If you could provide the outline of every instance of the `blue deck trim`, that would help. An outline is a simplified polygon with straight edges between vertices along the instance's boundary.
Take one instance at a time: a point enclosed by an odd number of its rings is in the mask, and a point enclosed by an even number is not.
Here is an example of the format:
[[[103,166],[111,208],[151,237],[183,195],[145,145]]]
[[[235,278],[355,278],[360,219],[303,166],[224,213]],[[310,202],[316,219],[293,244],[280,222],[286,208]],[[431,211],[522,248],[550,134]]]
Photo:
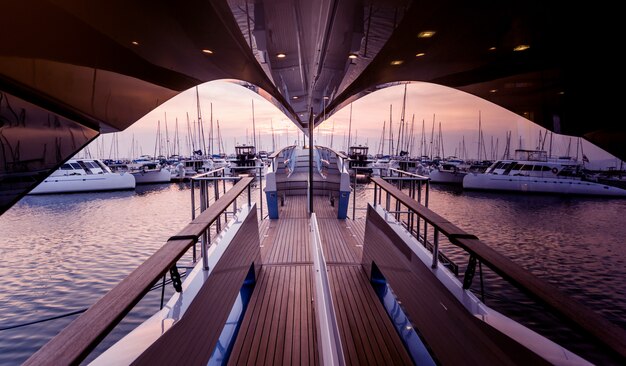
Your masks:
[[[254,267],[253,263],[243,283],[238,296],[235,302],[217,342],[216,346],[209,360],[208,365],[226,365],[227,363],[241,325],[256,282]]]
[[[430,365],[435,366],[436,364],[430,353],[401,307],[382,273],[378,268],[372,261],[371,284],[384,307],[392,323],[413,361],[415,365]]]
[[[268,212],[268,217],[271,219],[278,219],[279,217],[278,202],[278,195],[276,191],[266,191],[266,197]]]
[[[348,191],[340,191],[339,194],[339,199],[338,214],[337,218],[340,219],[346,219],[347,217],[348,206],[349,202],[350,192]]]

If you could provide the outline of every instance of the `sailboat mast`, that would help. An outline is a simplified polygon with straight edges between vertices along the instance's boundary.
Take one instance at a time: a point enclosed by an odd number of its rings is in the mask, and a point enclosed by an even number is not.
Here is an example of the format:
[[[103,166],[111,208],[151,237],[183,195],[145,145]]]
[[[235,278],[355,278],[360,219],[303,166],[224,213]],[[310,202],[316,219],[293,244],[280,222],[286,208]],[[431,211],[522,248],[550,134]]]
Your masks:
[[[335,123],[334,119],[333,121],[332,130],[331,135],[330,148],[333,149],[334,135]]]
[[[382,155],[384,155],[384,148],[385,144],[384,143],[385,139],[386,127],[386,121],[384,121],[383,126],[381,141],[381,143],[379,149],[379,153]]]
[[[194,137],[195,128],[192,128],[191,123],[190,125],[189,115],[187,111],[186,115],[187,123],[187,131],[188,135],[187,138],[187,142],[189,154],[189,156],[193,156],[193,152],[195,151],[195,135]]]
[[[434,150],[433,146],[434,132],[435,118],[436,118],[434,113],[433,116],[433,120],[431,132],[430,147],[430,149],[429,156],[432,161],[433,158],[433,154]]]
[[[389,155],[392,156],[394,155],[393,134],[392,123],[392,104],[390,104],[389,117],[390,122],[389,131]]]
[[[349,150],[351,143],[351,132],[352,114],[352,102],[350,105],[349,123],[349,127],[347,145],[348,145],[347,148]]]
[[[405,84],[403,99],[401,114],[401,118],[400,122],[396,148],[397,150],[396,152],[398,156],[404,146],[404,137],[405,111],[406,101],[407,85]]]
[[[201,155],[205,155],[207,153],[206,148],[205,138],[202,119],[201,112],[201,108],[199,100],[199,91],[197,85],[196,87],[197,108],[198,128],[199,148],[202,148]]]
[[[165,143],[166,141],[165,150],[165,156],[168,157],[170,156],[170,151],[169,134],[167,124],[167,114],[168,113],[164,112],[164,116],[165,132]]]
[[[445,155],[443,143],[443,139],[441,126],[441,122],[439,122],[439,136],[438,149],[439,149],[441,154],[440,156],[442,159],[445,158]]]
[[[220,129],[219,120],[217,120],[217,129],[218,147],[218,152],[220,156],[225,152],[225,148],[224,147]]]
[[[274,152],[276,151],[276,147],[275,136],[273,125],[273,119],[270,120],[271,124],[272,140],[272,151]]]
[[[157,129],[156,139],[155,143],[155,147],[154,152],[153,159],[156,159],[157,155],[157,150],[159,145],[160,137],[160,120],[158,120]]]
[[[482,136],[481,129],[481,112],[479,109],[479,117],[478,136],[478,148],[477,161],[481,161],[481,140]]]
[[[257,144],[256,137],[255,121],[254,104],[254,100],[252,100],[252,116],[253,134],[253,144],[256,149]]]
[[[211,157],[214,153],[214,146],[213,148],[214,143],[214,139],[213,120],[213,114],[212,101],[210,104],[210,122],[209,141],[209,154]]]
[[[412,117],[411,128],[409,138],[407,139],[406,150],[408,154],[408,156],[411,156],[414,151],[415,146],[413,145],[415,144],[414,127],[415,114],[413,114]]]

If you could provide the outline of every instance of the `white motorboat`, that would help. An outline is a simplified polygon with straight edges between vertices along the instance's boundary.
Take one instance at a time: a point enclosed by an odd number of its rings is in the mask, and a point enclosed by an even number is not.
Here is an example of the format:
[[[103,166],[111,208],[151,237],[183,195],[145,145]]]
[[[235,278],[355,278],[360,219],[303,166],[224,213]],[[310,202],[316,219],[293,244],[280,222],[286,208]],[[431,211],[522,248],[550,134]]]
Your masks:
[[[170,183],[172,174],[168,169],[155,162],[142,162],[137,164],[130,164],[130,172],[135,178],[136,184]]]
[[[134,189],[136,184],[134,175],[127,173],[114,173],[101,161],[94,159],[71,159],[65,163],[31,191],[27,194],[47,194],[100,191],[127,190]]]
[[[391,175],[389,169],[399,169],[399,164],[397,160],[392,159],[388,156],[384,156],[377,159],[371,164],[372,170],[372,176],[382,176]]]
[[[494,163],[482,174],[474,173],[467,174],[463,180],[463,188],[468,189],[524,192],[580,195],[615,196],[626,196],[626,190],[605,184],[601,184],[587,179],[582,172],[582,165],[571,159],[548,159],[546,151],[524,150],[516,150],[516,159],[510,160],[499,160]]]
[[[443,162],[437,166],[432,168],[429,173],[430,181],[434,183],[451,184],[457,184],[461,185],[465,176],[466,176],[468,172],[466,168],[465,170],[462,165],[462,161],[458,160],[452,160],[445,162]]]

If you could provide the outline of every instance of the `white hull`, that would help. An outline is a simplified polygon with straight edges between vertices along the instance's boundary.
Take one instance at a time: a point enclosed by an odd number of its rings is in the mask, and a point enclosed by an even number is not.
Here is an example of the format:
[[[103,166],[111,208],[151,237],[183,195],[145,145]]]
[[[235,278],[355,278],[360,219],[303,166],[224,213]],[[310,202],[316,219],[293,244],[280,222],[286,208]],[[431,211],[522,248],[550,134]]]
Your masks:
[[[467,174],[466,172],[462,172],[456,171],[457,172],[447,171],[441,171],[436,169],[429,172],[430,181],[434,183],[455,184],[462,185],[464,178]]]
[[[144,170],[135,171],[131,173],[134,177],[137,184],[165,183],[170,183],[172,175],[170,171],[166,169],[159,169],[157,170],[148,170],[144,171]]]
[[[46,179],[31,191],[29,194],[46,194],[65,193],[84,192],[101,191],[124,190],[130,190],[135,188],[135,179],[132,174],[124,173],[105,173],[103,174],[82,175],[52,176]]]
[[[619,196],[626,197],[626,190],[598,183],[575,179],[561,178],[554,178],[485,174],[477,174],[471,173],[466,175],[463,181],[463,188],[468,189],[505,191],[560,194],[575,195]]]

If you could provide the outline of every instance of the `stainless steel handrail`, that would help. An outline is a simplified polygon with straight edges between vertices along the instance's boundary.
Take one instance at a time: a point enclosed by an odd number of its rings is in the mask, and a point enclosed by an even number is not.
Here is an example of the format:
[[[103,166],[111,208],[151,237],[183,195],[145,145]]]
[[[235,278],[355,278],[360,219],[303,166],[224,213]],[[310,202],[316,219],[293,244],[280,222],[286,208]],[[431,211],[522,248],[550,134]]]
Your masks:
[[[316,316],[318,327],[317,337],[319,347],[320,363],[324,365],[345,365],[345,361],[341,341],[336,315],[334,309],[327,269],[317,222],[316,214],[312,213],[310,219],[310,244],[313,257],[314,296]]]

